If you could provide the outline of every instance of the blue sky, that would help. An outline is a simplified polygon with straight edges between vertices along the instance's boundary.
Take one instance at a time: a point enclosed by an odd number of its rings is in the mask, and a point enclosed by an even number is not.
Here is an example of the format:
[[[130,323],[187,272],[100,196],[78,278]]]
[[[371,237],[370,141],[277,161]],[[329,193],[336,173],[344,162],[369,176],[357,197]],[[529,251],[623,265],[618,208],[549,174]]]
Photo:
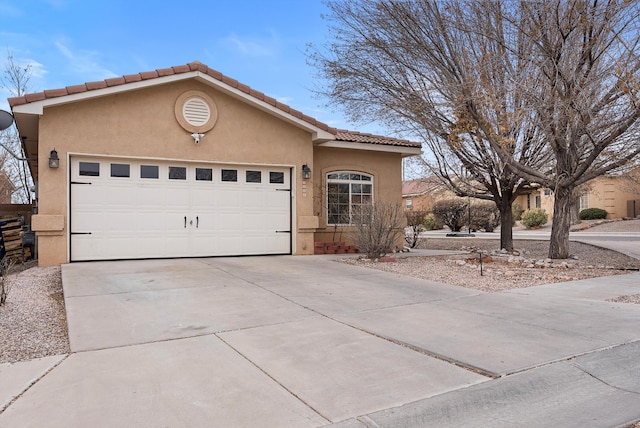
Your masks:
[[[347,122],[341,112],[322,107],[323,101],[312,94],[312,89],[321,83],[307,64],[305,52],[309,42],[320,46],[329,38],[328,23],[320,16],[328,11],[320,0],[180,0],[172,1],[114,0],[108,1],[84,0],[0,0],[0,64],[3,70],[8,52],[13,53],[14,61],[20,64],[31,63],[33,75],[29,85],[30,93],[187,63],[198,60],[217,70],[332,126],[365,132],[384,133],[376,124],[358,125]],[[0,95],[0,108],[7,109],[8,92],[1,90]]]

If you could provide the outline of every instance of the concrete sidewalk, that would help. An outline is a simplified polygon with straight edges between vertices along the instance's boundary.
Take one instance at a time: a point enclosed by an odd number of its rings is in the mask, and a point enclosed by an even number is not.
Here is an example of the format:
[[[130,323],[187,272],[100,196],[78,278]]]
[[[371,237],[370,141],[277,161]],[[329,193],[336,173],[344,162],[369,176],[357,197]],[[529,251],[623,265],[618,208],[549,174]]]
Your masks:
[[[62,266],[72,355],[0,367],[0,422],[0,427],[167,426],[281,427],[352,426],[416,427],[427,426],[621,426],[640,418],[640,305],[610,303],[605,299],[640,292],[640,273],[490,294],[338,263],[330,256],[260,257],[80,263]]]

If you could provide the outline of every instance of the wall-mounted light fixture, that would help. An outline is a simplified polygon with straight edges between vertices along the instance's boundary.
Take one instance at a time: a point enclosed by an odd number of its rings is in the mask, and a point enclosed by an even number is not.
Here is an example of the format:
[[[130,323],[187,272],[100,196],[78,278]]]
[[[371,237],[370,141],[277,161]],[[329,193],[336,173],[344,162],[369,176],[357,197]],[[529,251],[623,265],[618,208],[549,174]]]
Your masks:
[[[49,167],[52,168],[59,168],[59,163],[60,159],[59,159],[57,151],[56,152],[55,148],[50,152],[49,163]]]
[[[303,164],[302,167],[301,171],[302,173],[302,178],[305,180],[309,180],[311,177],[311,170],[307,164]]]

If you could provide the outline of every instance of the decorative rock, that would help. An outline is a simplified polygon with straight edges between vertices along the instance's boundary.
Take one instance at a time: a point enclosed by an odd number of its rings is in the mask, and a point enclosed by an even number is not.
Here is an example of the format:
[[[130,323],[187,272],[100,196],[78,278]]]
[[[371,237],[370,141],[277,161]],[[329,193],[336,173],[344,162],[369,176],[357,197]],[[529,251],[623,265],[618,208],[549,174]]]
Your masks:
[[[456,265],[461,266],[467,265],[465,264],[467,263],[463,260],[457,260],[456,263]]]
[[[505,271],[503,275],[503,276],[508,277],[512,277],[516,276],[516,272],[514,271]]]
[[[390,257],[389,256],[385,257],[381,257],[379,260],[379,262],[395,262],[398,260],[394,257]]]

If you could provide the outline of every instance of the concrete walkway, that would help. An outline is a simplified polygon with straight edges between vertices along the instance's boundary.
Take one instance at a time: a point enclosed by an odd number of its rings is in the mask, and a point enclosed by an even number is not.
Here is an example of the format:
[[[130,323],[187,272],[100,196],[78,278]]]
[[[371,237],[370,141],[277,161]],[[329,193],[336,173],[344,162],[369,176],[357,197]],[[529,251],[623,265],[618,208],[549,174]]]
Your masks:
[[[62,268],[72,354],[0,367],[0,427],[194,427],[314,427],[330,425],[349,427],[551,426],[616,427],[640,419],[640,305],[610,303],[605,300],[620,295],[640,293],[640,273],[537,287],[492,294],[341,264],[329,256],[261,257],[76,263]]]

